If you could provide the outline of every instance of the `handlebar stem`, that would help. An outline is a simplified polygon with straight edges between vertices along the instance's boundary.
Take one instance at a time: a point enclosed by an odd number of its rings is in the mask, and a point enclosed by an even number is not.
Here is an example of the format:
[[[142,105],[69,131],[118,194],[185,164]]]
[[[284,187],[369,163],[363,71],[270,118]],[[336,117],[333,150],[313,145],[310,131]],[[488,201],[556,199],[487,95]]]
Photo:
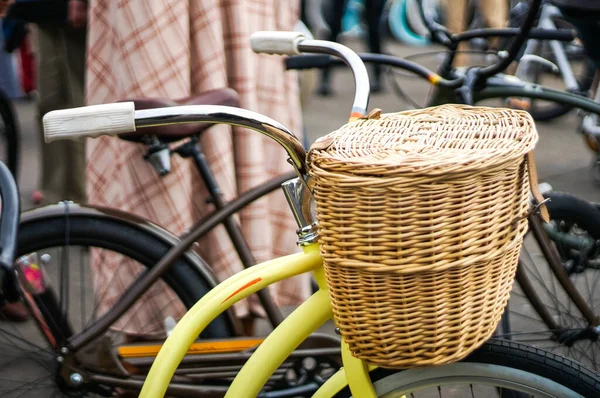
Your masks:
[[[459,98],[463,104],[468,105],[473,105],[474,103],[473,91],[477,88],[476,86],[481,82],[481,78],[480,74],[481,68],[477,67],[472,67],[467,70],[462,86],[457,89],[456,92]]]

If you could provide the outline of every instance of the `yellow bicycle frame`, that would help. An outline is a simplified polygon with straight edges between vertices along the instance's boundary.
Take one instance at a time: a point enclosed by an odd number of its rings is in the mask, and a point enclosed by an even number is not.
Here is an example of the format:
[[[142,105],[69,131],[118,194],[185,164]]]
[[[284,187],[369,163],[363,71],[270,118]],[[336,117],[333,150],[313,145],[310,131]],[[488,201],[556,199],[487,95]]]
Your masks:
[[[289,316],[263,341],[238,374],[225,395],[229,398],[256,397],[270,377],[292,352],[311,334],[332,317],[331,304],[327,290],[322,262],[318,244],[303,247],[304,252],[283,257],[251,267],[229,278],[213,289],[191,308],[179,322],[162,347],[151,368],[140,394],[144,398],[157,398],[165,395],[175,371],[189,348],[204,328],[217,316],[235,303],[274,283],[306,272],[313,271],[320,289]],[[342,354],[343,368],[322,385],[313,397],[329,398],[348,385],[354,397],[369,398],[377,397],[368,373],[373,367],[352,356],[346,344],[342,344]]]

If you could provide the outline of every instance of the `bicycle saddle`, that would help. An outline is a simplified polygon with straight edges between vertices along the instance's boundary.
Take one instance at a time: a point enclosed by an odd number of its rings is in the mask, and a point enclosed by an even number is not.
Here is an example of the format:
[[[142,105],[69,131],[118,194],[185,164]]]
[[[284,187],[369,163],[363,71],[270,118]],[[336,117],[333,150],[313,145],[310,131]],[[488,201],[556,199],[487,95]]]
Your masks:
[[[228,88],[222,88],[203,92],[198,95],[182,99],[176,100],[160,98],[152,98],[130,99],[124,101],[134,101],[136,110],[148,109],[184,105],[218,105],[240,107],[239,96],[235,90]],[[212,126],[212,123],[200,123],[196,124],[188,124],[170,125],[141,128],[135,132],[118,135],[120,138],[128,141],[141,142],[143,137],[152,136],[156,136],[160,141],[165,143],[172,142],[200,134]]]

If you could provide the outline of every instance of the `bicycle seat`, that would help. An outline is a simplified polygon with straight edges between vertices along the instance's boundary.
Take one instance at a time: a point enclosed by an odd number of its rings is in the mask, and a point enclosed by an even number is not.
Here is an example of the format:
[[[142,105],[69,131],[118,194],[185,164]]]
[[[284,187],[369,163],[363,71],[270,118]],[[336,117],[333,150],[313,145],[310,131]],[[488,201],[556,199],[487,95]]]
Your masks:
[[[216,105],[240,107],[239,96],[235,90],[228,88],[222,88],[203,92],[198,95],[182,99],[176,100],[160,98],[150,98],[128,99],[124,101],[133,101],[135,104],[135,109],[138,110],[167,107],[185,105]],[[155,136],[161,141],[166,143],[176,141],[196,135],[200,134],[212,126],[212,123],[199,123],[195,124],[185,124],[160,126],[141,128],[135,132],[118,135],[120,138],[128,141],[141,142],[144,137]]]

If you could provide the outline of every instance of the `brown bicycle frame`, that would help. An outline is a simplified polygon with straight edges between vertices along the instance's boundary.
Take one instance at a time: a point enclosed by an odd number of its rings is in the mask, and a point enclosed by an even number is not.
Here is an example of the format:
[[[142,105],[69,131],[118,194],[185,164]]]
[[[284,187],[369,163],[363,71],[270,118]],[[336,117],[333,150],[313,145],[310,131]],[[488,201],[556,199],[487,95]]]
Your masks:
[[[165,256],[149,271],[141,274],[127,289],[111,309],[95,321],[85,330],[69,339],[68,346],[69,350],[76,351],[98,337],[120,318],[169,268],[176,261],[197,241],[218,225],[249,204],[280,187],[283,182],[295,177],[296,173],[292,172],[272,179],[261,185],[246,192],[205,217],[192,226],[189,231],[180,237],[180,242],[171,248]],[[248,246],[245,242],[236,242],[241,243],[240,247]]]

